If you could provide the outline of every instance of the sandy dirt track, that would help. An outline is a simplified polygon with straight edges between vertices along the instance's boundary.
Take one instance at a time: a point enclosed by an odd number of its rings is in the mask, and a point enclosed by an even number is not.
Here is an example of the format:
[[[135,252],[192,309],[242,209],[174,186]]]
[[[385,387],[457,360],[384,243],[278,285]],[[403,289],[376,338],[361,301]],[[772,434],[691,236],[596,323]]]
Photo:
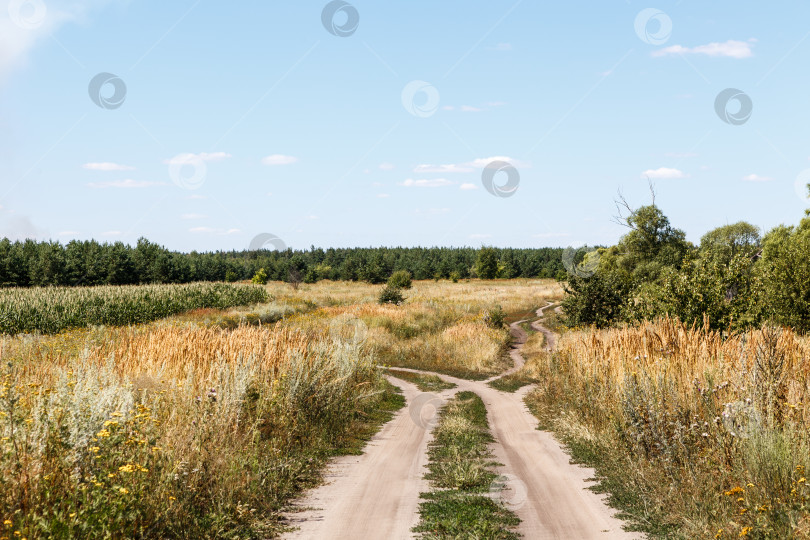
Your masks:
[[[415,410],[415,406],[426,401],[429,408],[460,390],[475,391],[486,404],[491,431],[496,440],[492,447],[497,461],[504,465],[497,471],[507,478],[504,501],[522,519],[518,531],[527,539],[590,539],[637,538],[642,536],[623,531],[614,511],[605,504],[603,497],[587,489],[593,470],[570,464],[570,458],[550,433],[537,430],[538,423],[522,401],[531,388],[527,386],[513,394],[497,391],[482,381],[471,381],[438,374],[442,378],[456,384],[457,388],[427,399],[414,385],[394,378],[388,379],[402,389],[409,405],[398,413],[368,445],[363,455],[339,458],[330,466],[326,484],[312,491],[298,505],[314,509],[289,515],[289,524],[301,528],[284,538],[348,539],[353,538],[386,539],[414,538],[410,530],[418,521],[419,492],[430,489],[423,479],[430,425],[420,420],[433,412]],[[510,325],[515,345],[510,354],[516,366],[500,376],[517,371],[525,362],[519,351],[527,337],[519,322]],[[545,334],[550,349],[554,346],[554,335],[535,321],[533,328]],[[537,312],[540,317],[548,305]]]

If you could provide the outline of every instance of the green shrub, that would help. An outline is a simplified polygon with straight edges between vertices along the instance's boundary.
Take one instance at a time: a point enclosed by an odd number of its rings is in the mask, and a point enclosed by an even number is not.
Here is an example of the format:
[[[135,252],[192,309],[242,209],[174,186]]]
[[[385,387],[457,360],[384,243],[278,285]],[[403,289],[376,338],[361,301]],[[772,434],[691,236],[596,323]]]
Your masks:
[[[458,282],[460,278],[461,277],[459,273],[455,271],[452,271],[449,276],[450,280],[454,283],[458,283]]]
[[[412,278],[410,273],[406,270],[400,270],[395,272],[394,272],[388,280],[386,284],[390,287],[401,289],[410,289],[412,286]]]
[[[239,279],[238,278],[237,274],[232,270],[228,270],[226,273],[225,277],[225,281],[231,283],[235,282]]]
[[[264,268],[260,268],[253,277],[251,281],[255,284],[259,284],[264,285],[268,282],[268,276]]]
[[[382,290],[379,296],[379,303],[382,304],[391,303],[389,304],[399,305],[404,302],[405,299],[401,292],[399,288],[393,287],[386,285]]]

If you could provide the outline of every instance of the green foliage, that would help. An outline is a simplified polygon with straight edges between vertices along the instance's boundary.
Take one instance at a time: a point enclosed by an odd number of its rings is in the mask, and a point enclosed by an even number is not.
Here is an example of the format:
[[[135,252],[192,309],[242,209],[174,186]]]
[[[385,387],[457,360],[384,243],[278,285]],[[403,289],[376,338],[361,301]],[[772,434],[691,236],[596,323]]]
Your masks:
[[[399,288],[393,287],[386,285],[381,291],[378,300],[380,304],[390,304],[399,305],[403,303],[405,299],[401,292]]]
[[[406,270],[416,280],[447,279],[453,271],[462,279],[471,277],[480,251],[473,248],[341,248],[275,251],[264,250],[235,252],[177,253],[141,238],[134,247],[118,242],[111,244],[92,241],[72,241],[64,246],[57,242],[13,241],[0,238],[0,287],[47,285],[71,286],[116,285],[148,283],[185,283],[199,281],[224,281],[230,271],[240,278],[252,276],[261,268],[265,269],[269,280],[286,281],[291,268],[297,269],[306,283],[313,283],[320,280],[359,280],[383,284],[396,270]],[[554,276],[563,269],[561,258],[562,250],[557,248],[521,249],[487,248],[493,251],[503,277],[544,278]]]
[[[410,289],[412,286],[412,280],[410,272],[406,270],[400,270],[395,272],[394,272],[388,280],[386,284],[390,287],[402,289]]]
[[[629,279],[625,276],[616,272],[598,272],[590,278],[571,276],[566,287],[567,294],[562,303],[562,307],[565,314],[565,323],[570,326],[590,326],[605,327],[625,318],[631,303],[632,290]]]
[[[475,269],[477,274],[480,279],[494,279],[498,276],[499,264],[498,254],[492,247],[483,247],[479,253],[475,265]]]
[[[810,217],[803,219],[799,227],[776,227],[764,237],[762,258],[759,263],[763,286],[763,296],[766,301],[767,315],[776,322],[793,328],[797,331],[804,333],[810,331]]]
[[[459,273],[455,271],[454,271],[450,273],[449,278],[453,283],[458,283],[458,282],[461,277]]]
[[[235,282],[239,279],[238,278],[237,274],[232,270],[227,270],[226,273],[225,277],[225,281],[231,283]]]
[[[264,268],[260,268],[252,278],[251,283],[263,285],[267,283],[268,279],[267,273]]]
[[[211,308],[220,309],[269,301],[269,297],[264,289],[250,285],[195,283],[197,284],[88,287],[56,287],[23,289],[19,288],[0,290],[0,333],[10,334],[39,332],[48,334],[57,333],[69,328],[99,325],[121,326],[148,322],[172,315],[196,309]]]

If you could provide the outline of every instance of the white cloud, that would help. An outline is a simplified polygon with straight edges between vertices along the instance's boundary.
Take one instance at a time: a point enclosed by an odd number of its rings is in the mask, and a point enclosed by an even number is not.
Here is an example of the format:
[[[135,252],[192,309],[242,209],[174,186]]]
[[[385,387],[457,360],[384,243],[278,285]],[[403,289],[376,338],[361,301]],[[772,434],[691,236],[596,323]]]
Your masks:
[[[494,161],[503,161],[511,164],[517,168],[528,168],[531,166],[530,163],[517,160],[510,157],[504,156],[492,156],[494,157],[483,158],[479,158],[468,164],[476,168],[483,169],[490,163]]]
[[[669,152],[665,154],[666,157],[679,158],[683,159],[686,158],[698,157],[700,155],[699,154],[692,152]]]
[[[384,193],[380,193],[382,194],[377,194],[377,197],[380,198],[389,198],[390,196],[391,195]]]
[[[379,164],[379,169],[381,170],[390,171],[388,170],[392,170],[396,167],[393,164],[386,162]]]
[[[183,214],[181,215],[181,219],[185,220],[189,220],[202,219],[209,217],[207,216],[202,214],[190,213],[186,213],[188,214]]]
[[[135,170],[135,167],[124,165],[108,162],[100,162],[96,163],[86,163],[82,166],[84,169],[100,171],[130,171]]]
[[[49,0],[45,3],[41,3],[39,9],[30,2],[3,2],[0,20],[0,81],[6,78],[13,69],[25,64],[30,52],[37,44],[56,34],[58,29],[66,23],[81,20],[87,11],[95,7],[109,3],[109,0]],[[21,8],[19,12],[14,11],[15,6]]]
[[[459,186],[461,190],[475,190],[479,188],[474,184],[472,183],[463,183]]]
[[[189,229],[189,232],[196,233],[211,233],[215,231],[213,228],[200,226],[201,227],[194,227]]]
[[[743,178],[744,181],[757,182],[766,182],[773,181],[774,179],[770,177],[761,176],[756,174],[751,174],[744,177]]]
[[[47,237],[47,232],[34,225],[29,217],[7,210],[2,210],[0,213],[0,238],[7,238],[13,241],[30,239],[35,240]]]
[[[464,105],[461,106],[461,111],[464,112],[482,112],[484,109],[472,106]]]
[[[455,110],[455,107],[450,105],[446,105],[441,108],[444,110],[451,111]]]
[[[67,230],[65,231],[61,231],[57,233],[57,236],[75,236],[80,234],[79,231]]]
[[[493,236],[490,234],[480,234],[476,233],[474,234],[470,234],[469,237],[471,239],[483,239],[490,238]]]
[[[287,165],[296,163],[300,160],[293,156],[288,156],[280,154],[274,154],[266,157],[262,159],[262,164],[270,166],[283,165]]]
[[[659,57],[670,55],[695,54],[713,57],[726,57],[738,59],[748,58],[753,56],[752,47],[754,40],[744,41],[729,40],[723,43],[715,42],[690,48],[679,45],[675,45],[652,52],[652,56]]]
[[[86,183],[87,187],[100,189],[111,188],[127,189],[138,188],[143,188],[155,186],[167,185],[162,182],[142,181],[130,179],[121,180]]]
[[[122,232],[118,230],[109,230],[111,231],[106,231],[101,233],[102,236],[121,236]]]
[[[474,169],[471,166],[463,164],[445,164],[441,165],[421,164],[414,168],[414,172],[419,173],[460,173],[473,172]]]
[[[512,47],[511,43],[498,43],[494,48],[494,50],[499,51],[511,51],[513,47]]]
[[[417,180],[411,179],[407,179],[399,185],[407,187],[441,187],[455,184],[453,181],[441,178],[438,179],[421,179]]]
[[[654,170],[647,170],[641,173],[641,178],[660,179],[680,179],[689,177],[689,175],[678,169],[662,167]]]

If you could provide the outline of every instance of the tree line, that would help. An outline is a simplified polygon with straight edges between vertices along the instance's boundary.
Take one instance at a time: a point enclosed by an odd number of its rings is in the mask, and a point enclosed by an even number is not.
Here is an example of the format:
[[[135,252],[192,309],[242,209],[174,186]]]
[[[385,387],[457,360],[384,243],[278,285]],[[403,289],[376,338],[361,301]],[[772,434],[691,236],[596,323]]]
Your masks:
[[[727,331],[743,330],[771,322],[791,327],[800,332],[810,332],[810,212],[795,226],[780,225],[762,235],[758,228],[744,221],[720,227],[704,234],[698,246],[688,242],[683,231],[674,227],[655,203],[654,194],[652,204],[632,210],[623,199],[618,206],[626,212],[616,219],[629,229],[616,245],[579,254],[568,266],[573,274],[567,284],[568,294],[562,304],[570,326],[595,325],[600,327],[670,315],[688,323],[707,324],[712,328]]]
[[[274,251],[269,250],[201,252],[180,253],[142,238],[133,246],[121,242],[107,243],[74,240],[67,243],[0,240],[0,287],[120,285],[154,283],[185,283],[201,281],[238,281],[251,279],[262,269],[269,280],[314,282],[325,279],[384,283],[395,271],[406,270],[416,279],[517,278],[565,278],[561,248],[520,249],[480,248],[340,248]]]

